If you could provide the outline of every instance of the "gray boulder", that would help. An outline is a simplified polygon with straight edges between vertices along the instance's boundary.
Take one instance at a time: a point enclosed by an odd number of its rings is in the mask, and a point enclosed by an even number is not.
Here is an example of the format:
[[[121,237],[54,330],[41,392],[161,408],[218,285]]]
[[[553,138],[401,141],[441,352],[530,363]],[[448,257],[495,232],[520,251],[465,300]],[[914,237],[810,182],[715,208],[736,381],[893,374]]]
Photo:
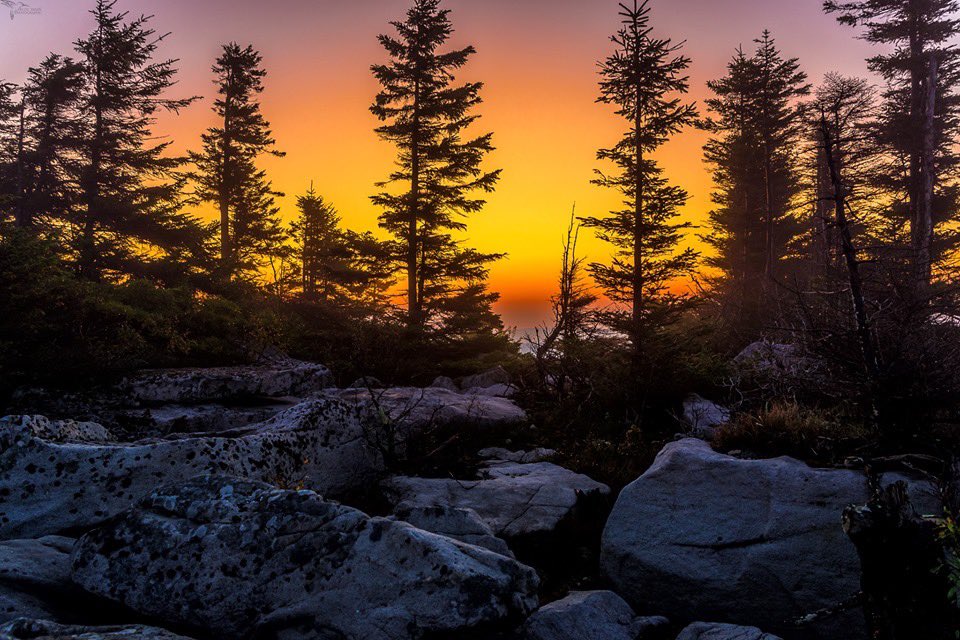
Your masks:
[[[646,473],[623,490],[606,525],[602,542],[602,567],[620,594],[633,604],[654,610],[676,620],[708,619],[752,625],[788,635],[788,622],[824,608],[832,607],[859,592],[860,566],[856,551],[841,529],[840,520],[844,506],[866,500],[868,483],[861,473],[845,470],[818,470],[792,459],[744,460],[716,453],[704,441],[689,439],[669,444]],[[807,631],[803,638],[860,639],[865,637],[862,613],[852,612],[827,620]]]
[[[323,396],[335,399],[359,407],[362,411],[373,414],[381,420],[390,423],[402,434],[407,435],[417,433],[429,427],[457,424],[470,424],[482,427],[519,424],[527,420],[526,413],[512,401],[506,398],[463,394],[436,387],[426,388],[399,387],[380,390],[356,389],[331,389],[323,392]]]
[[[47,619],[62,619],[76,612],[73,607],[81,593],[70,580],[70,553],[75,539],[51,536],[35,540],[0,541],[0,623],[24,616]]]
[[[440,388],[455,392],[460,390],[457,384],[452,378],[445,376],[439,376],[431,383],[430,387],[436,388]]]
[[[394,515],[397,519],[408,523],[417,528],[456,539],[469,544],[481,547],[512,558],[513,554],[505,541],[495,536],[491,528],[473,510],[445,505],[417,506],[402,502],[394,509]]]
[[[669,626],[667,619],[660,617],[638,617],[627,603],[615,593],[608,591],[590,591],[586,592],[573,592],[561,600],[543,606],[528,619],[525,626],[525,640],[649,640],[663,637]]]
[[[136,625],[97,627],[63,625],[44,620],[33,620],[23,617],[0,626],[0,640],[190,640],[187,638],[159,628]]]
[[[498,366],[478,374],[464,377],[460,380],[460,389],[488,388],[497,385],[509,385],[511,382],[511,376],[503,367]]]
[[[225,478],[201,477],[182,485],[157,489],[133,509],[79,539],[73,555],[73,578],[82,588],[122,603],[140,613],[200,629],[218,637],[361,640],[372,638],[395,640],[419,638],[427,634],[452,633],[526,614],[536,607],[537,576],[533,570],[499,554],[388,519],[370,517],[354,509],[326,501],[311,491],[284,491],[265,484]]]
[[[272,402],[247,406],[226,406],[218,404],[190,405],[167,405],[155,407],[113,411],[108,414],[113,421],[122,420],[138,424],[140,429],[155,436],[179,433],[212,433],[234,429],[263,422],[298,404],[300,400],[293,398],[279,398]]]
[[[609,487],[585,476],[551,463],[543,462],[526,464],[494,460],[481,469],[477,480],[433,479],[410,477],[393,477],[381,483],[386,495],[394,504],[404,502],[416,506],[449,505],[473,510],[488,524],[496,535],[509,538],[552,532],[564,521],[575,516],[578,508],[588,501],[600,499],[609,494]]]
[[[518,389],[515,385],[499,383],[488,387],[476,387],[468,388],[464,393],[471,395],[493,397],[512,398],[518,393]]]
[[[280,397],[287,396],[302,397],[333,385],[332,373],[323,365],[296,360],[279,353],[265,355],[256,365],[211,368],[170,369],[143,371],[124,380],[118,387],[117,392],[127,400],[142,404],[199,404],[255,396]]]
[[[683,402],[683,421],[690,427],[691,435],[710,441],[715,436],[716,430],[729,422],[730,418],[730,411],[726,408],[719,405],[696,394],[691,394]]]
[[[181,481],[200,474],[222,473],[289,486],[303,486],[336,497],[376,483],[381,462],[367,442],[367,427],[353,409],[327,399],[302,403],[264,423],[214,435],[121,444],[102,444],[79,442],[50,433],[48,420],[29,416],[14,416],[0,419],[0,539],[28,538],[91,527],[121,512],[161,483]]]
[[[698,622],[686,627],[681,633],[676,640],[781,640],[779,637],[765,633],[756,627],[746,627],[727,624],[707,623]]]
[[[537,448],[531,451],[511,451],[504,448],[492,447],[483,449],[478,452],[479,457],[487,460],[523,463],[541,462],[546,461],[558,454],[554,449],[541,448]]]

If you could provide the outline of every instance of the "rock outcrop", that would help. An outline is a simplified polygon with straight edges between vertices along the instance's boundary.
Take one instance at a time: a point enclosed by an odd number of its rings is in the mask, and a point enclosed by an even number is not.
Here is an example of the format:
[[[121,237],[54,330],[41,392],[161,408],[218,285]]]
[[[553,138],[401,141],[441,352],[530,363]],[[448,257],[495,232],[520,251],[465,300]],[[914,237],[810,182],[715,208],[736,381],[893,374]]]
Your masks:
[[[638,617],[627,602],[611,591],[589,591],[585,592],[573,592],[561,600],[546,605],[533,614],[526,622],[524,631],[526,640],[652,640],[664,638],[669,630],[669,623],[665,617]]]
[[[585,476],[551,463],[541,462],[528,464],[493,460],[481,469],[477,480],[435,479],[411,477],[396,477],[385,480],[382,486],[387,497],[394,503],[404,502],[416,506],[448,505],[473,510],[488,524],[497,536],[512,538],[552,532],[565,520],[574,516],[578,508],[588,501],[601,499],[609,494],[608,487]]]
[[[381,390],[359,389],[331,389],[324,391],[322,395],[356,406],[391,426],[399,435],[404,436],[417,433],[429,427],[452,425],[473,425],[481,427],[521,424],[527,420],[527,414],[508,398],[460,393],[437,387],[424,388],[396,387]]]
[[[91,527],[123,511],[161,483],[175,482],[203,474],[220,473],[287,486],[304,486],[330,496],[344,495],[376,482],[381,462],[367,443],[367,427],[353,409],[329,400],[313,400],[296,406],[259,425],[208,436],[119,444],[80,441],[50,431],[50,420],[22,415],[0,419],[0,539],[30,538]]]
[[[676,640],[781,640],[779,637],[766,633],[755,627],[746,627],[727,624],[707,623],[698,622],[686,627]]]
[[[402,502],[393,510],[396,519],[406,522],[417,528],[456,539],[469,544],[481,547],[512,558],[513,554],[504,540],[496,537],[488,524],[473,510],[445,505],[417,506]]]
[[[206,631],[214,636],[235,638],[274,637],[289,640],[327,638],[342,640],[404,640],[459,631],[528,614],[536,605],[537,576],[533,570],[504,556],[384,518],[371,518],[357,510],[326,501],[311,491],[285,491],[260,483],[217,477],[201,477],[184,484],[155,490],[133,509],[79,539],[73,555],[73,579],[85,589],[121,603],[141,613]]]
[[[0,640],[190,640],[185,637],[159,628],[136,625],[113,626],[101,627],[63,625],[44,620],[33,620],[26,618],[20,618],[0,626]]]
[[[210,402],[222,402],[229,399],[260,396],[271,397],[295,396],[302,397],[333,385],[331,370],[322,365],[300,361],[278,353],[265,355],[256,365],[214,368],[168,369],[142,372],[123,381],[117,389],[118,393],[128,401],[146,405],[165,404],[198,404]]]
[[[787,636],[793,620],[847,600],[859,591],[860,565],[856,551],[841,529],[841,516],[844,506],[865,500],[868,484],[861,473],[845,470],[816,470],[794,459],[743,460],[716,453],[704,441],[689,439],[669,444],[645,474],[623,490],[606,525],[602,545],[602,567],[620,594],[635,606],[659,612],[676,621],[707,619],[755,626]],[[862,614],[857,611],[827,619],[801,637],[836,640],[865,638]]]
[[[70,554],[74,539],[51,536],[35,540],[0,541],[0,623],[21,617],[61,620],[76,613],[75,606],[81,593],[70,580]]]

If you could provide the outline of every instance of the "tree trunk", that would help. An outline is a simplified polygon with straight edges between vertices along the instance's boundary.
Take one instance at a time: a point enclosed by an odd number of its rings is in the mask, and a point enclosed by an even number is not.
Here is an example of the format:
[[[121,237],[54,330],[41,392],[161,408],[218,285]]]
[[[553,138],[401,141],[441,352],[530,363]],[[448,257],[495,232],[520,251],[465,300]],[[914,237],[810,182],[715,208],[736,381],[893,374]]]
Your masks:
[[[232,187],[230,183],[232,154],[232,126],[233,76],[233,68],[228,71],[227,89],[224,101],[223,152],[221,171],[219,200],[221,253],[221,265],[226,272],[230,264],[233,252],[230,224],[230,201],[232,193]]]
[[[25,228],[32,226],[32,221],[27,209],[25,199],[25,120],[26,106],[25,99],[21,98],[17,144],[16,204],[15,222],[18,227]]]
[[[838,167],[839,161],[834,155],[833,150],[837,143],[833,140],[826,122],[821,120],[821,129],[825,154],[833,188],[836,217],[836,225],[841,239],[841,248],[847,268],[849,284],[865,371],[872,386],[879,378],[879,366],[868,315],[866,309],[857,251],[854,245],[846,213],[846,192]]]
[[[928,296],[928,289],[932,274],[932,247],[934,234],[933,215],[933,195],[936,176],[935,175],[934,157],[936,138],[935,120],[938,79],[938,63],[935,55],[931,54],[929,62],[923,118],[923,133],[920,168],[920,195],[916,227],[914,235],[916,262],[916,280],[918,300],[925,301]]]
[[[407,235],[408,317],[408,326],[415,329],[421,329],[423,324],[422,311],[422,300],[420,278],[420,244],[418,222],[420,215],[420,159],[419,136],[420,132],[419,95],[419,84],[417,82],[414,93],[414,104],[413,129],[411,139],[411,179],[410,208]]]

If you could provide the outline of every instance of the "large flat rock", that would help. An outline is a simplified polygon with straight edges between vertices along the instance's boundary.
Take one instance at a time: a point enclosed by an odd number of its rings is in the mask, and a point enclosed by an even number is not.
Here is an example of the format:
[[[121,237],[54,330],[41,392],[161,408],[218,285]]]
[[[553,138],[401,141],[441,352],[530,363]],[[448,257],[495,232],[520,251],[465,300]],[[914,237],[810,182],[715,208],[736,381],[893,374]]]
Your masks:
[[[533,570],[505,556],[388,519],[369,517],[359,511],[326,501],[313,492],[281,490],[264,484],[219,477],[206,477],[156,490],[133,509],[82,537],[73,556],[73,579],[85,589],[121,603],[141,613],[197,628],[217,637],[362,640],[404,640],[459,631],[528,614],[536,605],[537,576]]]
[[[786,636],[835,640],[865,638],[862,614],[858,611],[828,619],[798,636],[789,623],[810,613],[839,604],[859,592],[860,564],[856,551],[841,529],[841,513],[848,504],[863,502],[867,496],[866,476],[856,471],[814,469],[794,459],[744,460],[716,453],[704,441],[689,439],[669,444],[646,473],[623,490],[606,525],[602,545],[602,567],[619,593],[635,606],[657,612],[675,621],[709,620],[750,625]]]
[[[0,640],[188,640],[190,639],[159,628],[140,625],[131,625],[96,627],[92,626],[64,625],[44,620],[36,620],[23,617],[0,626]]]
[[[309,488],[326,495],[337,496],[360,490],[376,482],[380,469],[380,459],[367,443],[367,427],[354,409],[329,400],[313,400],[296,406],[264,423],[219,434],[123,444],[93,442],[75,437],[72,430],[51,431],[51,422],[41,417],[15,416],[0,419],[0,539],[27,538],[89,528],[125,510],[160,484],[182,481],[201,474],[222,473],[284,486]]]
[[[553,532],[563,522],[574,515],[577,508],[585,501],[601,498],[609,494],[609,487],[586,476],[548,462],[520,463],[505,461],[491,461],[482,469],[477,480],[437,479],[399,476],[387,479],[381,485],[391,502],[426,507],[437,505],[446,505],[473,510],[488,524],[496,535],[511,538]]]

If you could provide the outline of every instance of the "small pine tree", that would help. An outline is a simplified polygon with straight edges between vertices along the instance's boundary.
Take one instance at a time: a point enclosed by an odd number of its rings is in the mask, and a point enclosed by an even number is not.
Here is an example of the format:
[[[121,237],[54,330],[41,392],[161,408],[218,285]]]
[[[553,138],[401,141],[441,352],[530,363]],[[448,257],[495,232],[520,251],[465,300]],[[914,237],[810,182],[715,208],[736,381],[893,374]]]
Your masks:
[[[616,146],[598,151],[598,159],[612,161],[619,171],[613,176],[599,171],[595,184],[617,190],[623,195],[625,207],[605,217],[585,217],[584,224],[597,230],[597,235],[617,249],[611,264],[590,264],[590,272],[612,301],[629,305],[629,310],[608,313],[609,325],[630,337],[636,367],[642,367],[646,359],[649,339],[673,321],[686,300],[669,292],[670,282],[689,274],[695,265],[696,253],[691,249],[678,251],[677,246],[689,224],[675,221],[687,199],[684,189],[669,184],[652,154],[673,135],[694,122],[697,113],[694,105],[682,102],[689,85],[685,72],[691,61],[678,53],[681,47],[670,40],[651,37],[648,3],[635,0],[631,6],[620,4],[624,27],[612,38],[617,50],[601,64],[601,95],[598,102],[616,105],[618,114],[631,126]]]
[[[281,157],[285,154],[275,149],[275,143],[269,124],[263,116],[258,98],[264,89],[263,81],[266,76],[261,55],[250,46],[242,48],[236,43],[228,43],[212,68],[218,88],[218,95],[213,110],[222,123],[202,135],[203,151],[191,153],[190,157],[196,168],[193,174],[198,197],[203,201],[216,203],[220,216],[220,254],[224,274],[233,275],[251,270],[254,255],[273,242],[278,223],[272,197],[281,195],[271,189],[263,173],[256,168],[256,160],[265,154]],[[265,216],[264,221],[253,220],[257,216]]]
[[[480,211],[486,202],[470,195],[475,192],[491,192],[499,179],[500,171],[487,172],[481,169],[482,159],[493,149],[491,133],[464,140],[464,131],[479,119],[472,111],[481,103],[481,83],[454,84],[455,75],[475,52],[473,47],[440,52],[453,32],[448,10],[440,8],[440,0],[416,0],[405,21],[391,23],[398,35],[381,35],[378,39],[392,59],[389,64],[372,66],[373,74],[383,87],[370,111],[386,124],[376,129],[381,138],[398,146],[397,168],[381,186],[399,182],[406,186],[401,193],[382,192],[372,197],[373,202],[385,210],[379,223],[397,239],[397,262],[406,273],[407,323],[417,331],[438,323],[441,315],[449,319],[454,309],[463,311],[463,294],[482,286],[489,264],[501,254],[484,254],[463,249],[450,234],[465,229],[464,216]],[[470,297],[488,311],[489,295]],[[482,315],[487,312],[480,308],[470,311]]]
[[[291,230],[300,264],[302,298],[310,302],[356,302],[377,306],[390,280],[389,270],[385,265],[389,252],[388,244],[377,240],[370,234],[360,234],[341,228],[341,219],[335,208],[316,193],[312,186],[305,195],[299,196],[296,203],[301,216],[292,224]]]
[[[77,269],[86,278],[98,280],[105,276],[154,275],[172,253],[188,245],[200,246],[204,230],[195,221],[181,213],[184,177],[178,172],[184,160],[166,154],[171,142],[152,143],[152,128],[158,110],[177,112],[191,103],[193,99],[167,99],[163,94],[175,84],[175,60],[153,61],[164,35],[159,36],[148,26],[149,16],[128,20],[128,14],[114,11],[116,0],[98,0],[92,12],[97,26],[87,38],[76,41],[76,49],[84,60],[85,86],[79,106],[84,134],[79,153],[82,163],[75,178],[80,186],[80,203],[69,215],[77,230],[73,244]]]

